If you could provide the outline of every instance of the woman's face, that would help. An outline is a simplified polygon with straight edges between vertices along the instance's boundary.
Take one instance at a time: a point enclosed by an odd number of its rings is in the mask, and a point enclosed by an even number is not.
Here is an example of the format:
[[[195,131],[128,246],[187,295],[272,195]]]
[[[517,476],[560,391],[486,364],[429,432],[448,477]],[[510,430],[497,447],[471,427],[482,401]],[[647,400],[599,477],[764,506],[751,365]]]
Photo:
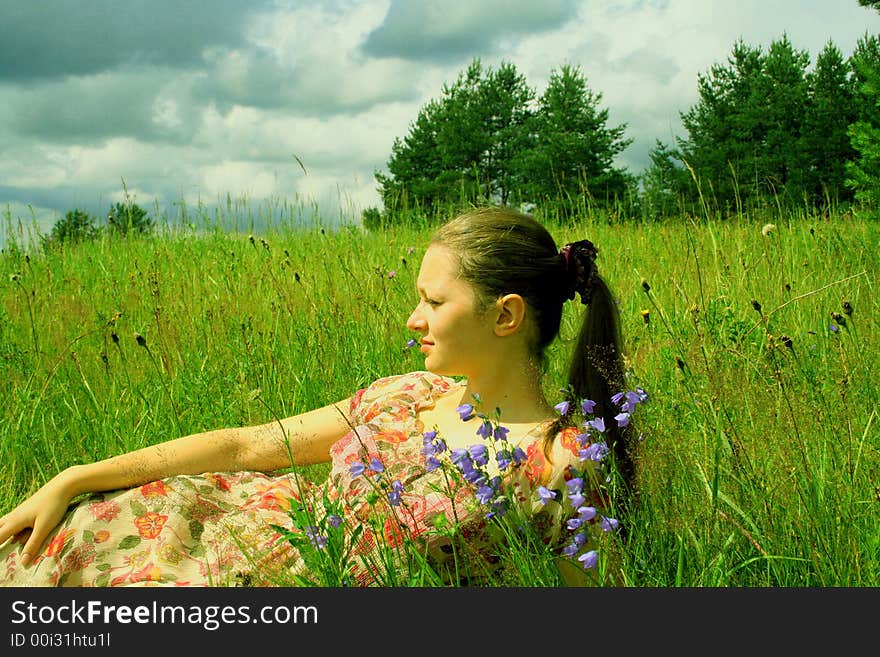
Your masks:
[[[475,293],[470,286],[458,277],[458,266],[456,258],[448,248],[436,244],[429,246],[422,260],[417,282],[420,300],[407,321],[407,328],[420,334],[421,349],[425,356],[425,368],[435,374],[472,376],[480,371],[482,365],[493,352],[493,343],[492,313],[477,314]]]

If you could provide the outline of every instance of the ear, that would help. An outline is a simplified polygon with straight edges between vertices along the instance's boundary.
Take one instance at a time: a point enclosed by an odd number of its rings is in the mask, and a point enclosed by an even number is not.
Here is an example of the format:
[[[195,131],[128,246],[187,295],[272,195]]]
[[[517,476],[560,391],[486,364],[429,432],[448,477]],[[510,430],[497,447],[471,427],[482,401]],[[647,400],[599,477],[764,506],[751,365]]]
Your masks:
[[[524,320],[526,312],[526,304],[523,298],[518,294],[508,294],[499,298],[497,302],[497,313],[494,325],[494,333],[500,337],[510,335],[516,332],[520,327]]]

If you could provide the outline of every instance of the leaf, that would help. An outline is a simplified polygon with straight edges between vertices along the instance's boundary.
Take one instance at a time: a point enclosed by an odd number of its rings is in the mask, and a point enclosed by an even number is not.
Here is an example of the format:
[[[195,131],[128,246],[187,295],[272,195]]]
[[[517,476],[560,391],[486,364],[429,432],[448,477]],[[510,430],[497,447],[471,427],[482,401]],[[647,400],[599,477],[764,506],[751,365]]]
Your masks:
[[[131,549],[135,547],[141,543],[141,538],[136,535],[128,535],[118,544],[117,549],[123,550],[127,550]]]
[[[137,501],[130,501],[130,507],[132,514],[136,517],[142,517],[148,513],[147,507],[143,504]]]
[[[189,523],[189,529],[192,536],[197,542],[200,538],[204,530],[204,524],[196,520],[191,520]]]

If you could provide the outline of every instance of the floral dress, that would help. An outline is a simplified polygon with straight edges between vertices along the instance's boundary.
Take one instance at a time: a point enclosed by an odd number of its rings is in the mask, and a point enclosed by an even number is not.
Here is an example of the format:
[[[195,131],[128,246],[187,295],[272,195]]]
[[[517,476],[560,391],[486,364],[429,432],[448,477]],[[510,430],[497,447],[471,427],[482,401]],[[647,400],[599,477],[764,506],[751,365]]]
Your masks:
[[[498,557],[487,508],[474,497],[475,486],[445,468],[427,468],[424,431],[417,412],[462,383],[426,372],[414,372],[380,379],[353,395],[349,414],[354,429],[332,445],[330,477],[322,484],[311,483],[295,473],[222,472],[174,476],[130,489],[95,494],[72,506],[29,567],[18,561],[26,531],[0,545],[0,586],[252,586],[291,585],[296,574],[308,577],[308,563],[290,536],[307,535],[317,549],[323,547],[317,528],[329,529],[328,518],[351,531],[347,548],[349,586],[388,585],[387,568],[407,568],[399,547],[405,540],[420,547],[420,553],[433,570],[468,583],[491,570]],[[563,501],[567,481],[585,468],[579,454],[578,429],[563,429],[545,456],[539,431],[533,431],[520,445],[524,459],[508,468],[503,476],[505,489],[526,511],[531,523],[548,542],[558,542],[575,510]],[[309,527],[295,526],[293,511],[307,509],[315,523]],[[471,565],[463,571],[452,562],[465,558]],[[538,487],[553,493],[555,500],[537,495]],[[585,491],[591,501],[601,502],[596,490]],[[388,555],[398,555],[398,561],[389,565]]]

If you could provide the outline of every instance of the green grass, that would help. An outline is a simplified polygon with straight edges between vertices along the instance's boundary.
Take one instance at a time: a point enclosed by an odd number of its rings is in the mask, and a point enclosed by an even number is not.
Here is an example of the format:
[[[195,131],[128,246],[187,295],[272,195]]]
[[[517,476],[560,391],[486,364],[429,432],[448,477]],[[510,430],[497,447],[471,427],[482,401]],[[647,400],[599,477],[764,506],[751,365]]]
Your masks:
[[[776,229],[764,235],[762,217],[728,221],[684,219],[666,223],[617,223],[598,213],[571,224],[547,223],[558,243],[587,237],[598,245],[600,270],[618,295],[632,384],[646,388],[652,399],[638,410],[640,504],[621,521],[629,531],[614,551],[623,584],[634,586],[877,586],[880,582],[880,435],[878,431],[878,303],[876,299],[880,223],[854,215],[771,217]],[[430,235],[430,227],[400,227],[369,235],[354,227],[323,230],[319,225],[304,229],[276,225],[257,236],[217,229],[163,231],[147,240],[110,238],[44,253],[7,247],[0,258],[0,464],[0,510],[5,512],[60,469],[205,429],[265,422],[339,400],[380,376],[422,368],[421,353],[403,348],[419,262]],[[538,555],[541,549],[511,540],[512,584],[557,584],[559,579],[551,558],[519,559],[516,550]],[[557,396],[576,329],[578,304],[567,304],[561,337],[551,350],[546,385],[550,398]],[[306,474],[319,479],[327,469],[318,465]]]

